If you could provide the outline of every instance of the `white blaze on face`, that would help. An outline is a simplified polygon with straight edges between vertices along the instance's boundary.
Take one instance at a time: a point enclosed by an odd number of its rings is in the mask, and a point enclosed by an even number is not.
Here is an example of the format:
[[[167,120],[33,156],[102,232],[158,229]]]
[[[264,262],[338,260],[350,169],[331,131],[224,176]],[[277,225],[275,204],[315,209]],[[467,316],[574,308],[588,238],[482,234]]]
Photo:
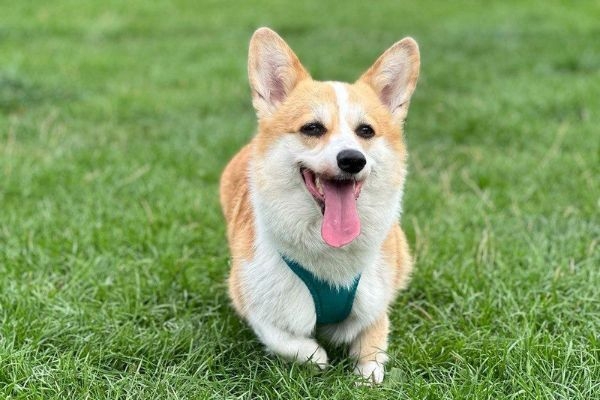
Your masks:
[[[328,146],[336,159],[338,153],[343,150],[356,150],[366,155],[354,131],[356,127],[363,119],[364,112],[360,106],[350,103],[348,91],[345,84],[340,82],[327,82],[333,87],[336,96],[338,124],[338,130],[333,132]]]
[[[321,232],[323,240],[332,247],[341,247],[353,241],[360,234],[361,226],[357,208],[357,187],[353,177],[347,180],[330,179],[343,173],[337,165],[337,155],[344,150],[357,150],[364,154],[360,144],[349,121],[350,113],[355,112],[348,102],[348,92],[342,83],[328,83],[333,87],[336,97],[336,106],[337,124],[331,124],[338,128],[331,132],[326,143],[320,152],[321,162],[328,166],[328,178],[316,179],[318,189],[323,194],[324,210]],[[316,173],[323,173],[323,170],[315,170]]]
[[[330,108],[318,105],[313,106],[314,119],[322,122],[327,127],[335,125],[337,129],[330,133],[326,143],[313,149],[306,151],[299,155],[299,161],[317,173],[332,176],[336,176],[342,173],[337,164],[337,155],[344,150],[356,150],[365,155],[367,162],[363,170],[354,176],[358,180],[364,180],[368,175],[373,161],[366,152],[354,130],[361,123],[365,123],[365,111],[359,104],[352,104],[349,99],[347,84],[340,82],[326,82],[334,90],[336,98],[336,104],[334,116],[329,112]]]

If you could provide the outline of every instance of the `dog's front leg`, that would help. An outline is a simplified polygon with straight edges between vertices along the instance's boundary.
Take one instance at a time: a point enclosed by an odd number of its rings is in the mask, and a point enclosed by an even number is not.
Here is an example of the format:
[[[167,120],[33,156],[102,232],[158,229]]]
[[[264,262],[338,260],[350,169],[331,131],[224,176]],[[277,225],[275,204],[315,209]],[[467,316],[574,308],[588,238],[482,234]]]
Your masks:
[[[328,364],[328,357],[326,351],[318,344],[314,338],[297,335],[279,328],[268,322],[250,317],[249,323],[261,341],[269,350],[287,360],[313,363],[322,369],[326,368]]]
[[[350,349],[350,355],[358,361],[353,372],[375,383],[382,383],[384,376],[384,365],[388,359],[386,351],[388,346],[389,320],[387,314],[383,314],[380,318],[361,332],[351,344]]]

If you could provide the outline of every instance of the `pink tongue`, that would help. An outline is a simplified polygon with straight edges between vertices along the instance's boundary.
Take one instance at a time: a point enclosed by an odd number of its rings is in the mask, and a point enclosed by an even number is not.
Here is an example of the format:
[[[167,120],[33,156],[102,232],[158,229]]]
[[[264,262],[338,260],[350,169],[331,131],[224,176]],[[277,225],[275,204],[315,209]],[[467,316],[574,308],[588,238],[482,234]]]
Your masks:
[[[321,232],[322,237],[327,244],[333,247],[341,247],[353,241],[360,233],[360,222],[357,210],[353,181],[341,181],[327,180],[323,179],[322,183],[324,191],[325,203],[325,209]]]

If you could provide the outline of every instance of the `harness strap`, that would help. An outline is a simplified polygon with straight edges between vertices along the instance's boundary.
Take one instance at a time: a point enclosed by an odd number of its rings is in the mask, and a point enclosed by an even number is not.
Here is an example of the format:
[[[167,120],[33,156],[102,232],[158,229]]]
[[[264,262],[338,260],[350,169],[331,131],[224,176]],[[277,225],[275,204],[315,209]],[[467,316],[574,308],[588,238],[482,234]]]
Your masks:
[[[336,287],[318,278],[295,261],[288,258],[282,255],[282,258],[291,270],[304,282],[312,296],[315,307],[316,315],[316,321],[318,325],[338,323],[346,319],[350,313],[352,308],[356,292],[361,277],[361,273],[355,277],[350,287]]]

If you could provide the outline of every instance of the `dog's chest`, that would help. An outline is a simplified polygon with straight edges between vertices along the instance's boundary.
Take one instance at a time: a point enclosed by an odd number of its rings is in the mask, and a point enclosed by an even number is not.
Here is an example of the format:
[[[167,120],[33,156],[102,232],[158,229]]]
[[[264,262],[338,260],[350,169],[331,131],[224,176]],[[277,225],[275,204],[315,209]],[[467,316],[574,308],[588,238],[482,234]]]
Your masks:
[[[305,282],[289,268],[278,254],[270,255],[259,255],[244,268],[245,296],[249,311],[264,320],[271,321],[277,326],[307,337],[313,333],[317,322],[317,315],[314,297]],[[391,295],[389,286],[385,283],[390,281],[386,275],[388,270],[379,258],[374,264],[364,269],[354,296],[350,312],[347,318],[338,325],[344,332],[338,332],[339,338],[332,338],[338,342],[349,342],[363,328],[375,320],[385,309],[390,300]]]

